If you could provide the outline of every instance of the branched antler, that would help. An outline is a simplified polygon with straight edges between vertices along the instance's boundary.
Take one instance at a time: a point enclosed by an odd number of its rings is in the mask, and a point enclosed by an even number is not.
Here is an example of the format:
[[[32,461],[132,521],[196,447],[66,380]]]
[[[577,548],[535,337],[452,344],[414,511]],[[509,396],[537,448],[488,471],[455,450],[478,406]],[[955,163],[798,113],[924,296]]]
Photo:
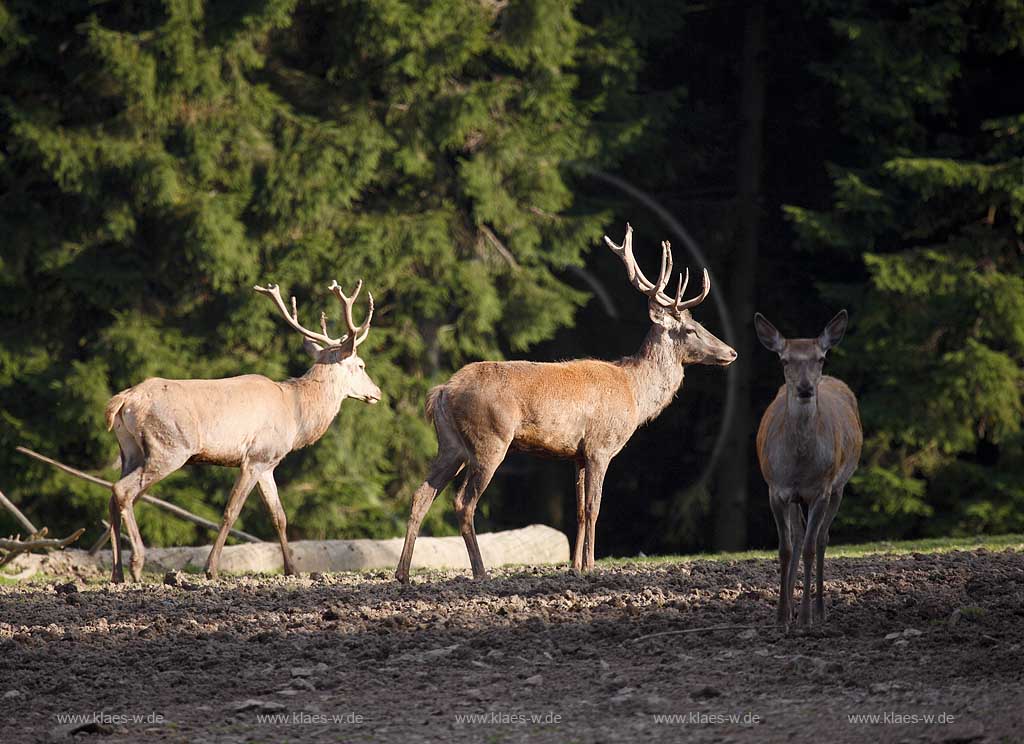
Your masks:
[[[639,268],[632,250],[632,227],[627,223],[625,237],[622,245],[616,245],[608,236],[604,237],[606,244],[625,264],[629,280],[634,287],[654,302],[677,313],[696,306],[703,302],[710,292],[710,280],[707,268],[703,270],[702,292],[696,297],[683,301],[682,296],[688,286],[689,274],[687,268],[685,275],[681,274],[674,298],[665,294],[664,290],[670,280],[673,264],[670,241],[662,241],[662,261],[657,283],[651,282]]]
[[[360,278],[351,297],[346,295],[335,279],[329,288],[338,298],[342,302],[346,324],[349,330],[349,335],[354,339],[353,348],[358,347],[367,337],[374,310],[374,302],[372,294],[368,290],[368,312],[363,324],[357,326],[354,321],[353,314],[353,306],[363,286],[363,282]]]
[[[329,336],[326,331],[326,320],[322,315],[321,326],[323,333],[318,333],[302,326],[298,321],[297,305],[294,297],[292,297],[292,306],[290,312],[281,295],[279,286],[275,284],[269,284],[265,287],[254,285],[254,290],[271,298],[286,321],[292,328],[307,338],[323,346],[336,346],[345,339],[336,339]]]

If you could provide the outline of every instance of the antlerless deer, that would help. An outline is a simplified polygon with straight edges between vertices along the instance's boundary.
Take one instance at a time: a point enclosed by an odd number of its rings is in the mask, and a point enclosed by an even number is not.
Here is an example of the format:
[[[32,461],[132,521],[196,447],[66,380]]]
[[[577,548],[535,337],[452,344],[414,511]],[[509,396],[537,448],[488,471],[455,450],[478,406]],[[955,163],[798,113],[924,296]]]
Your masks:
[[[555,363],[509,362],[480,362],[466,365],[445,384],[430,390],[425,411],[435,426],[439,448],[425,481],[414,493],[404,546],[395,578],[407,583],[415,542],[422,520],[437,494],[465,468],[465,473],[453,500],[475,579],[487,576],[474,530],[474,514],[479,499],[509,449],[573,460],[576,467],[577,531],[573,560],[574,570],[593,568],[595,531],[607,466],[639,427],[654,418],[670,403],[682,385],[686,364],[729,365],[738,354],[691,318],[690,309],[704,301],[710,290],[710,277],[705,269],[701,294],[690,300],[681,299],[688,282],[681,277],[674,298],[663,293],[671,277],[672,261],[669,242],[663,242],[661,271],[657,282],[648,281],[637,265],[632,250],[632,229],[628,225],[622,247],[605,237],[606,244],[624,262],[630,283],[648,298],[652,326],[638,353],[615,362],[588,359]]]
[[[822,372],[827,352],[841,340],[847,325],[847,314],[844,309],[832,319],[817,339],[785,339],[761,313],[755,314],[755,327],[762,345],[780,356],[786,380],[763,416],[757,435],[757,450],[762,472],[769,487],[769,499],[779,535],[780,591],[777,620],[783,627],[790,622],[793,590],[801,554],[804,560],[803,592],[799,618],[802,626],[810,622],[810,595],[811,563],[816,555],[817,573],[814,619],[822,622],[825,617],[823,589],[824,559],[831,524],[839,508],[845,486],[857,468],[863,438],[856,397],[843,382]],[[807,506],[806,531],[800,535],[803,518],[801,503]]]
[[[362,286],[360,279],[351,298],[334,281],[329,288],[341,302],[349,333],[337,339],[328,335],[326,316],[321,313],[319,334],[300,325],[294,296],[290,314],[276,285],[253,288],[272,300],[288,324],[305,338],[304,347],[316,361],[303,377],[277,382],[256,374],[214,380],[171,380],[152,378],[113,396],[106,409],[106,422],[115,431],[121,451],[122,477],[113,485],[110,503],[113,557],[112,582],[123,582],[119,527],[123,516],[132,546],[131,571],[136,581],[140,580],[145,551],[133,513],[133,503],[147,488],[188,463],[206,463],[240,468],[241,472],[229,496],[222,525],[206,564],[207,576],[216,577],[221,550],[247,496],[257,483],[278,535],[286,574],[295,572],[287,542],[285,517],[273,475],[274,469],[288,453],[319,441],[336,417],[345,398],[353,397],[371,404],[379,402],[382,393],[367,374],[356,349],[367,337],[373,312],[373,297],[368,293],[368,313],[362,325],[355,325],[352,308]]]

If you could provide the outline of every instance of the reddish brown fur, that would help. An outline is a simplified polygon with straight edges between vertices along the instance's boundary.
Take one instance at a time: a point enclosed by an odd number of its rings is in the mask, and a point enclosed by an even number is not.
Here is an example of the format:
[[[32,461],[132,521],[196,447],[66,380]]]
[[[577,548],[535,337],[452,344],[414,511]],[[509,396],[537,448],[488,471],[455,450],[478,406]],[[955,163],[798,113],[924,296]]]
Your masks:
[[[652,419],[671,402],[682,384],[685,364],[729,365],[736,357],[735,351],[715,337],[692,318],[689,309],[702,301],[710,290],[710,280],[705,270],[701,295],[690,301],[668,298],[662,291],[668,280],[669,246],[663,243],[663,267],[657,283],[649,282],[637,268],[632,255],[631,232],[629,227],[622,247],[606,242],[625,263],[633,286],[648,296],[652,327],[637,354],[615,362],[580,360],[556,363],[512,362],[480,362],[466,365],[445,384],[431,390],[426,402],[427,417],[433,421],[438,437],[438,452],[425,482],[415,491],[404,546],[395,577],[408,581],[414,545],[423,518],[437,494],[465,468],[466,472],[455,494],[455,507],[475,578],[486,576],[473,525],[476,503],[509,449],[574,461],[576,468],[577,534],[572,564],[576,571],[594,566],[594,540],[604,478],[608,465],[640,425]]]

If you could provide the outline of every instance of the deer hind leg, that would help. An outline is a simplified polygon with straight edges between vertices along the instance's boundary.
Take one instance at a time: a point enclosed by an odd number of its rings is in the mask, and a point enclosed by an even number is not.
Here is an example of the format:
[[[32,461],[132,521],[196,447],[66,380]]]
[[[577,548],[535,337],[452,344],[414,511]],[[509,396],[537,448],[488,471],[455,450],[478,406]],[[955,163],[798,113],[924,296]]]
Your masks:
[[[246,499],[262,473],[259,469],[249,463],[243,463],[239,477],[232,488],[217,537],[206,562],[205,573],[208,578],[214,579],[218,577],[220,556],[230,530],[237,518]]]
[[[575,478],[577,525],[577,531],[572,564],[573,572],[578,574],[582,572],[586,529],[586,490],[585,486],[586,468],[584,463],[575,462]]]
[[[801,626],[807,626],[810,622],[811,596],[811,573],[817,548],[818,538],[829,503],[827,495],[822,495],[813,501],[808,510],[808,516],[802,549],[804,565],[803,594],[801,601],[799,620]]]
[[[814,611],[814,621],[819,622],[825,622],[826,614],[824,598],[824,558],[829,539],[829,529],[837,513],[843,497],[844,484],[834,488],[830,495],[827,510],[824,516],[821,527],[818,533],[816,545],[816,593]]]
[[[461,447],[458,453],[450,451],[440,452],[431,465],[427,479],[419,487],[413,495],[410,515],[407,525],[407,530],[402,552],[395,574],[397,580],[402,583],[408,583],[411,564],[415,544],[422,521],[436,497],[458,474],[465,467]]]
[[[273,470],[268,470],[259,477],[258,484],[261,497],[277,533],[282,552],[284,575],[291,576],[296,573],[291,552],[288,544],[286,531],[287,527],[287,518],[279,497],[278,489],[274,479]]]
[[[477,504],[482,494],[488,486],[496,470],[506,455],[511,439],[503,441],[496,438],[478,452],[476,459],[470,462],[465,482],[456,495],[454,506],[457,520],[468,551],[474,578],[480,580],[487,577],[476,535],[474,521]]]
[[[122,476],[112,487],[110,506],[112,557],[112,582],[120,584],[124,580],[120,539],[120,529],[123,518],[132,548],[130,568],[133,579],[140,582],[145,559],[145,549],[134,514],[134,504],[147,489],[181,467],[187,459],[186,455],[153,451],[147,455],[122,424],[117,424],[116,431],[121,448]]]

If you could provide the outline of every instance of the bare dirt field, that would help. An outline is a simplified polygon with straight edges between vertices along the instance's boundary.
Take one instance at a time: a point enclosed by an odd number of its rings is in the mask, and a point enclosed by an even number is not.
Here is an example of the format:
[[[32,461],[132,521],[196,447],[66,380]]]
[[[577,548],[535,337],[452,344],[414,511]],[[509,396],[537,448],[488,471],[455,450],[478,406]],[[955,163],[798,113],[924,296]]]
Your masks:
[[[0,742],[47,741],[75,736],[75,741],[509,741],[606,742],[629,741],[1020,741],[1024,731],[1024,553],[981,551],[837,559],[828,561],[829,623],[784,634],[773,626],[777,568],[772,560],[642,563],[602,568],[582,578],[554,569],[498,570],[482,584],[453,573],[420,574],[405,588],[385,573],[284,577],[232,577],[215,582],[179,573],[176,584],[111,587],[96,582],[0,587]],[[682,630],[692,631],[637,640],[643,635]]]

